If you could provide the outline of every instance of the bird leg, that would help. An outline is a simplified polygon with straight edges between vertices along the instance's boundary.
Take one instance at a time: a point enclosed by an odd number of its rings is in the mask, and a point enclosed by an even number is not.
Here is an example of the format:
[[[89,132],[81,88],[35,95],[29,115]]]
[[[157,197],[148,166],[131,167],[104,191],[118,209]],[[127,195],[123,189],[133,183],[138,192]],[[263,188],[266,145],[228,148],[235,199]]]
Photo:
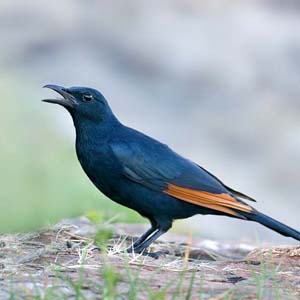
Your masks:
[[[165,223],[159,225],[155,222],[151,221],[151,228],[145,233],[128,249],[127,248],[127,252],[132,253],[132,252],[137,253],[142,253],[143,255],[152,257],[156,259],[158,259],[160,255],[168,254],[170,252],[166,251],[162,251],[154,252],[154,253],[143,251],[147,248],[157,239],[171,228],[172,224],[171,222],[163,222]]]
[[[156,226],[152,225],[153,226],[149,229],[140,237],[134,242],[132,246],[127,249],[127,252],[133,252],[135,248],[139,246],[142,243],[150,236],[156,231],[158,230]]]
[[[154,234],[147,239],[140,243],[140,244],[133,248],[133,251],[136,253],[141,253],[147,248],[157,239],[167,231],[163,229],[158,229]],[[159,254],[166,254],[162,252],[155,253],[151,253],[145,252],[142,254],[147,255],[156,258],[160,257],[159,256]]]

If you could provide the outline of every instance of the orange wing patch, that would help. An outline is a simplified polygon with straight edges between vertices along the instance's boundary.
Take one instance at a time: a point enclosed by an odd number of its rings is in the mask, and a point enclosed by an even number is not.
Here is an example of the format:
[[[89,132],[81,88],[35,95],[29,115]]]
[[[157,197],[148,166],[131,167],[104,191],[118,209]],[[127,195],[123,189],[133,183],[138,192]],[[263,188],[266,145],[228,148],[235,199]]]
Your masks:
[[[172,184],[168,184],[168,186],[164,193],[176,198],[196,205],[223,212],[227,214],[233,215],[238,217],[242,217],[235,210],[241,211],[249,213],[253,212],[253,209],[249,206],[245,204],[239,202],[233,197],[226,193],[220,194],[215,194],[203,191],[186,188],[178,186]]]

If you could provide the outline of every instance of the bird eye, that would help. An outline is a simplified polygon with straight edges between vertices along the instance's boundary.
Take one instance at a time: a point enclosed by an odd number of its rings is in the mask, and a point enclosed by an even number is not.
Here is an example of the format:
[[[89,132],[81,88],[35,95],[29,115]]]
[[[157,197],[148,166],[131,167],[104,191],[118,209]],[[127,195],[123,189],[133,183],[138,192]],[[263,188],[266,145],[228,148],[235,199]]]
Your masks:
[[[93,96],[88,94],[84,95],[83,95],[82,99],[84,100],[82,101],[88,102],[92,100],[93,98]]]

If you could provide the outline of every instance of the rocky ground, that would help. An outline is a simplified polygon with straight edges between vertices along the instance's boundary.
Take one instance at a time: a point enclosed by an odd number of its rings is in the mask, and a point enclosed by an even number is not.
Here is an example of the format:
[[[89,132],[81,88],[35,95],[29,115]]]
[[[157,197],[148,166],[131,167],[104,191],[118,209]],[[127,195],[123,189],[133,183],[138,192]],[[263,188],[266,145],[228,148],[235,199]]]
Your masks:
[[[167,299],[280,299],[295,300],[300,298],[300,247],[285,247],[256,248],[251,245],[234,242],[230,244],[219,244],[215,242],[176,235],[171,233],[154,245],[152,251],[167,249],[170,253],[158,259],[117,252],[129,245],[144,228],[144,225],[96,224],[85,218],[80,218],[63,222],[51,228],[28,234],[4,235],[0,237],[0,299]],[[105,250],[100,245],[107,239],[110,250]]]

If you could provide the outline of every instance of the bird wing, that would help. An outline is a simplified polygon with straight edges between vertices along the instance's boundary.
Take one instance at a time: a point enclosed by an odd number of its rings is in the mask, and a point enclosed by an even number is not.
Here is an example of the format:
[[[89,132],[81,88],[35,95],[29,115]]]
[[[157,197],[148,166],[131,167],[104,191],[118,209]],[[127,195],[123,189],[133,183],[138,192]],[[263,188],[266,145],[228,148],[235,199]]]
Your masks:
[[[154,140],[150,143],[135,143],[119,142],[110,144],[112,151],[122,167],[123,175],[130,180],[157,191],[160,191],[168,195],[180,200],[238,217],[244,218],[239,212],[253,213],[253,208],[236,197],[215,177],[194,163],[182,157],[166,146]]]

